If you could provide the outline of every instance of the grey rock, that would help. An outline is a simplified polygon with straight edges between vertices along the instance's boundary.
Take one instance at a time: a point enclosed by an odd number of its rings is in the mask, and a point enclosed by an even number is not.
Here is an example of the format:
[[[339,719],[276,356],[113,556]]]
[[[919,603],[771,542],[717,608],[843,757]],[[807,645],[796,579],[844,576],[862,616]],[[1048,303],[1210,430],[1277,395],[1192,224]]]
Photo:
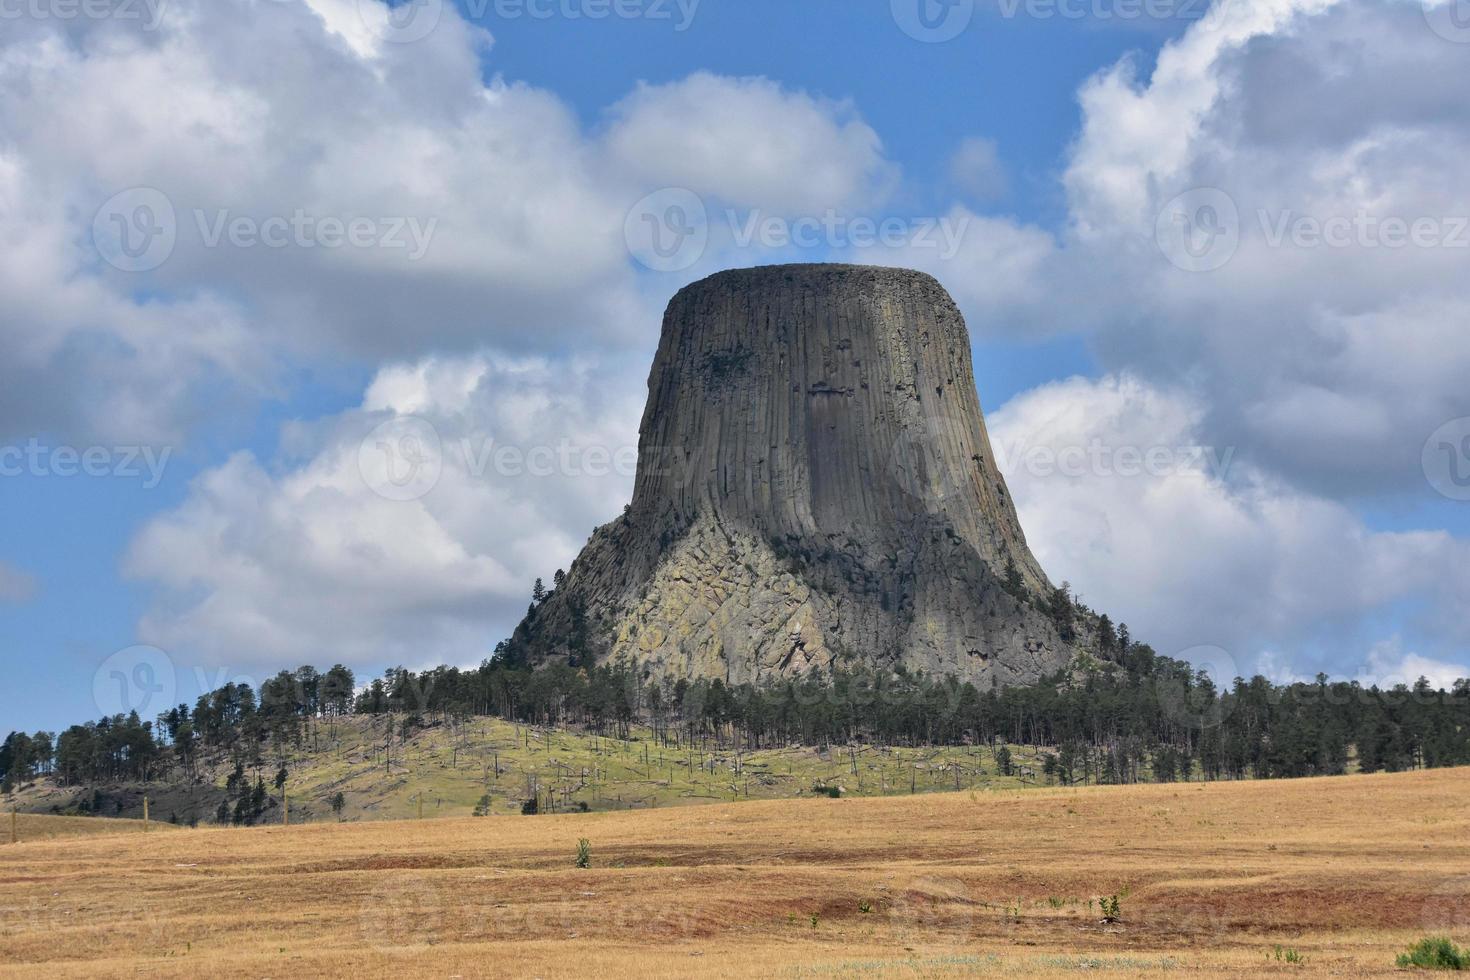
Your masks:
[[[584,664],[626,660],[646,666],[649,676],[752,682],[837,667],[898,668],[957,677],[983,685],[1027,682],[1063,668],[1093,641],[1087,620],[1065,641],[1046,608],[1053,587],[1029,550],[986,433],[973,377],[968,331],[954,302],[936,279],[914,270],[840,265],[794,265],[726,271],[681,289],[669,304],[648,385],[634,497],[623,515],[596,531],[557,591],[519,626],[508,647],[511,657],[538,664],[559,659]]]

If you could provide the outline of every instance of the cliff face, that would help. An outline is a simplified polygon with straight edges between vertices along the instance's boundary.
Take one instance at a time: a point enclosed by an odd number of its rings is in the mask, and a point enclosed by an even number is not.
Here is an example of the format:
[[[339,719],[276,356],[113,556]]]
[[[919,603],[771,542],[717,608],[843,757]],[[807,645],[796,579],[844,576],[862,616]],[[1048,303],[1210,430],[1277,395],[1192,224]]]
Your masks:
[[[716,677],[735,683],[844,665],[919,670],[981,682],[1026,682],[1069,663],[1077,640],[1064,640],[1043,607],[1051,587],[1029,550],[986,435],[973,378],[968,334],[957,307],[936,280],[915,271],[872,267],[809,265],[764,267],[721,273],[683,289],[669,304],[649,383],[634,498],[624,515],[596,532],[558,590],[516,630],[511,652],[534,663],[563,657],[582,664],[629,657],[662,677]]]

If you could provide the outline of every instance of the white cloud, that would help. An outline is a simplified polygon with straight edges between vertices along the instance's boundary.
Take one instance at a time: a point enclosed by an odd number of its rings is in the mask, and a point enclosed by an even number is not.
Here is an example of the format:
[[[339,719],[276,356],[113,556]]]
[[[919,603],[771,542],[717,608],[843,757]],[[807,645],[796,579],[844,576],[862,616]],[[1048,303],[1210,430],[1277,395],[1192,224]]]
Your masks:
[[[616,515],[630,497],[642,392],[635,373],[604,364],[477,355],[460,358],[433,358],[383,369],[368,388],[360,408],[332,418],[294,425],[284,434],[282,459],[266,462],[243,452],[195,480],[183,504],[149,522],[132,544],[126,570],[160,586],[159,598],[140,625],[140,637],[184,659],[235,667],[332,660],[475,663],[509,632],[525,609],[533,579],[569,565],[594,527]],[[385,453],[398,451],[396,419],[430,427],[438,447],[422,443],[439,475],[422,496],[382,495],[374,490]]]
[[[849,103],[789,92],[764,77],[731,79],[699,71],[684,80],[666,85],[643,84],[611,109],[605,138],[611,159],[636,180],[649,186],[674,186],[713,196],[732,206],[759,207],[779,213],[820,214],[823,210],[869,206],[887,195],[897,177],[897,169],[885,159],[880,138]]]
[[[951,255],[940,235],[932,236],[928,245],[910,243],[907,247],[870,254],[849,254],[849,260],[916,268],[936,276],[964,311],[972,338],[978,342],[1072,332],[1091,324],[1095,311],[1084,301],[1092,278],[1080,278],[1055,237],[1043,229],[1007,218],[982,215],[960,204],[947,212],[941,219],[954,233],[958,243]]]
[[[1401,638],[1395,637],[1377,644],[1369,651],[1366,662],[1355,678],[1365,687],[1375,686],[1385,690],[1401,684],[1412,688],[1419,678],[1426,678],[1435,690],[1451,690],[1458,679],[1470,679],[1470,666],[1462,662],[1454,663],[1437,660],[1404,650]]]
[[[1151,197],[1159,185],[1170,186],[1189,170],[1203,147],[1207,119],[1229,92],[1220,64],[1256,38],[1295,28],[1300,18],[1328,9],[1338,0],[1255,0],[1249,3],[1219,3],[1206,18],[1190,26],[1182,37],[1163,46],[1147,84],[1138,82],[1136,61],[1130,56],[1094,77],[1078,92],[1083,112],[1082,129],[1065,178],[1081,234],[1085,237],[1096,230],[1151,226],[1157,212]],[[1279,92],[1282,98],[1298,98],[1301,93]]]
[[[0,368],[0,432],[135,440],[181,440],[198,421],[203,398],[232,414],[231,392],[246,400],[274,394],[287,366],[348,364],[360,370],[385,360],[474,351],[484,345],[519,354],[650,348],[668,283],[650,287],[637,276],[624,242],[624,220],[634,203],[661,184],[684,180],[716,198],[762,207],[814,205],[830,196],[855,205],[884,192],[891,173],[876,136],[849,105],[783,89],[774,82],[699,74],[667,85],[639,87],[589,133],[568,106],[548,91],[496,77],[485,82],[492,38],[444,4],[434,31],[412,45],[383,41],[375,0],[172,0],[156,31],[129,20],[10,20],[0,50],[0,230],[9,245],[0,256],[7,308],[0,339],[12,354]],[[92,241],[94,215],[116,194],[138,186],[160,191],[175,219],[176,242],[156,269],[122,272],[103,261]],[[318,222],[368,221],[370,244],[340,246]],[[252,228],[273,222],[281,247],[250,245],[231,230],[237,220]],[[119,218],[131,223],[139,214],[126,198]]]
[[[1044,386],[1014,399],[990,416],[992,441],[1035,554],[1054,579],[1069,579],[1088,604],[1134,626],[1135,634],[1168,655],[1201,645],[1222,646],[1244,667],[1269,650],[1298,650],[1324,640],[1356,645],[1375,628],[1374,619],[1408,598],[1422,600],[1447,613],[1470,601],[1470,547],[1442,532],[1375,532],[1341,504],[1292,489],[1237,458],[1228,447],[1205,446],[1200,427],[1204,406],[1182,391],[1158,389],[1134,377],[1109,376],[1096,381],[1077,378]],[[1312,673],[1304,659],[1272,657],[1261,663],[1280,672]]]
[[[974,221],[953,257],[911,247],[880,260],[924,267],[953,291],[978,338],[1085,331],[1104,370],[1129,372],[1163,388],[1188,383],[1200,393],[1204,433],[1274,476],[1310,492],[1343,501],[1378,494],[1427,496],[1419,455],[1426,438],[1447,420],[1470,415],[1462,380],[1470,370],[1470,335],[1462,329],[1469,308],[1470,190],[1459,162],[1470,155],[1470,108],[1451,94],[1470,84],[1470,60],[1428,28],[1418,5],[1367,0],[1271,0],[1227,5],[1164,46],[1146,77],[1132,57],[1099,73],[1080,89],[1080,132],[1068,155],[1062,183],[1070,211],[1056,233],[1007,216]],[[1213,272],[1184,271],[1167,258],[1175,243],[1158,238],[1158,221],[1171,200],[1200,187],[1224,191],[1237,218],[1238,245]],[[1383,222],[1420,225],[1433,245],[1397,244]],[[1312,242],[1312,226],[1347,222],[1349,238],[1339,245]],[[1180,213],[1203,219],[1187,200]]]
[[[1235,16],[1201,22],[1163,50],[1146,83],[1125,62],[1082,88],[1083,127],[1064,180],[1072,207],[1071,257],[1100,271],[1098,348],[1108,366],[1135,371],[1159,383],[1186,377],[1205,390],[1211,433],[1287,479],[1328,495],[1425,491],[1418,453],[1430,431],[1467,411],[1460,380],[1470,368],[1470,339],[1460,327],[1470,303],[1470,280],[1462,274],[1470,251],[1470,189],[1457,162],[1470,154],[1470,112],[1446,93],[1470,82],[1470,61],[1426,28],[1418,4],[1302,1],[1229,5]],[[1201,273],[1178,270],[1165,259],[1155,239],[1156,221],[1169,199],[1199,186],[1224,190],[1238,214],[1239,247],[1222,268]],[[1338,246],[1280,232],[1332,223],[1364,223]],[[1394,244],[1383,222],[1424,223],[1439,239],[1434,245]]]

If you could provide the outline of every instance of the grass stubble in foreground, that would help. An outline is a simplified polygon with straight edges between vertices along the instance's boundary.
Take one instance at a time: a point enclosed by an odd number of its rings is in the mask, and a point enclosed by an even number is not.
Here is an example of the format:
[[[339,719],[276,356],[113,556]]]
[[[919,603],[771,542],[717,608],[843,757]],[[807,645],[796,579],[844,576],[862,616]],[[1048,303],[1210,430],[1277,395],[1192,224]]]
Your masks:
[[[649,811],[223,829],[98,833],[26,841],[0,850],[0,975],[97,976],[615,976],[875,976],[1263,974],[1328,971],[1351,977],[1396,973],[1395,957],[1428,934],[1470,941],[1470,769],[1290,781],[1126,786],[835,800],[766,801]],[[1104,914],[1102,901],[1117,896],[1117,915]]]

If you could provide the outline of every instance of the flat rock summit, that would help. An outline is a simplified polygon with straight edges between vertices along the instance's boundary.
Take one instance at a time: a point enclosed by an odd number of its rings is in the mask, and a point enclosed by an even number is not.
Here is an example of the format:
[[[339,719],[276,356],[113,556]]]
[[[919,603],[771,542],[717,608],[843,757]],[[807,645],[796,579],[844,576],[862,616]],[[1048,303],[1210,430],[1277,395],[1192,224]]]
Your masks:
[[[667,307],[642,419],[635,493],[623,515],[597,530],[554,592],[530,611],[508,644],[508,655],[530,663],[633,661],[653,676],[749,682],[839,668],[918,671],[991,685],[1027,682],[1065,667],[1090,642],[1090,626],[1062,627],[1048,610],[1053,588],[1029,549],[985,430],[973,375],[968,332],[954,301],[932,276],[902,268],[790,264],[722,272],[683,288]]]

